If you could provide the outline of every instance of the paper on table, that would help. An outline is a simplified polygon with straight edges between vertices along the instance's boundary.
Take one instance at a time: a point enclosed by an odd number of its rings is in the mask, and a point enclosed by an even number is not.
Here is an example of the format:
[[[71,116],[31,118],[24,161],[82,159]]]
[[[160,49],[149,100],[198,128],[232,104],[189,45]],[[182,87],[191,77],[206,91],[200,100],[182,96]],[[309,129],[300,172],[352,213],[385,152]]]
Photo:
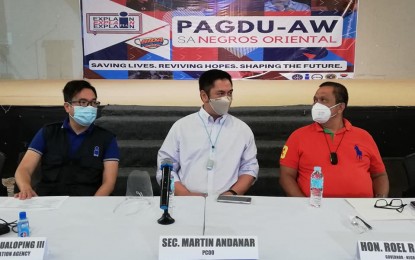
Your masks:
[[[0,208],[7,209],[17,209],[15,208],[22,209],[55,209],[59,208],[68,197],[68,196],[50,196],[45,197],[32,197],[31,199],[21,200],[11,197],[4,199],[0,201]]]
[[[395,210],[387,209],[375,208],[374,205],[377,199],[375,198],[366,199],[364,198],[360,198],[358,199],[346,199],[347,202],[354,207],[357,212],[363,216],[365,220],[411,220],[415,219],[415,212],[408,204],[404,209],[402,214]],[[404,203],[409,203],[405,202],[403,199]],[[388,201],[391,199],[387,199]]]

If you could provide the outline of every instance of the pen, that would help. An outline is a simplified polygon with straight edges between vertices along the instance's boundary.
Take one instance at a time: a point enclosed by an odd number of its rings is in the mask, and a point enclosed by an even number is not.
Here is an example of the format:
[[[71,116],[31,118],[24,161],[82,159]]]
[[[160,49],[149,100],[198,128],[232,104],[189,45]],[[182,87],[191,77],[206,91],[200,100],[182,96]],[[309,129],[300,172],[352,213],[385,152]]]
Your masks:
[[[367,228],[372,229],[372,226],[368,224],[368,223],[358,216],[355,217],[363,222],[362,223],[367,227]]]

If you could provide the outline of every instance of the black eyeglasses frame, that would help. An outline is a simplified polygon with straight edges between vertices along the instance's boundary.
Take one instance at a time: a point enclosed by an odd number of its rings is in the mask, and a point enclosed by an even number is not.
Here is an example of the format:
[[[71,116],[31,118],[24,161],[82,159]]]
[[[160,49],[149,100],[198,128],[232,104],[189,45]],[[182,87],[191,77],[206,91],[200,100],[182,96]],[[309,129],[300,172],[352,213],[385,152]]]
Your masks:
[[[404,204],[402,200],[403,199],[391,199],[389,203],[386,199],[377,199],[374,205],[375,208],[388,209],[390,209],[398,211],[400,213],[402,213],[404,209],[407,204]],[[400,202],[400,205],[393,205],[394,203],[394,201],[396,201]],[[379,202],[385,202],[385,205],[378,205]]]
[[[74,103],[78,103],[80,106],[85,107],[89,106],[90,104],[93,107],[98,107],[100,104],[100,102],[95,100],[90,101],[83,99],[79,99],[81,100],[75,100],[66,102],[72,105]]]

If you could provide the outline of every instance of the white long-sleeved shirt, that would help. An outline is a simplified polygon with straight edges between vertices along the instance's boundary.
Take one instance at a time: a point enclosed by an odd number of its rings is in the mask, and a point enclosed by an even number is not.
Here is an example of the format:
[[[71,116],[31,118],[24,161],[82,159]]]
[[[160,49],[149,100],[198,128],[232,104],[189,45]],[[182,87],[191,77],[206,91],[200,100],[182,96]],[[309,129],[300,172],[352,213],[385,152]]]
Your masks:
[[[212,195],[222,193],[230,189],[233,184],[237,181],[239,176],[247,174],[257,178],[259,167],[256,157],[257,151],[253,133],[247,124],[233,116],[228,114],[221,117],[215,121],[202,107],[199,112],[191,114],[175,122],[164,141],[162,146],[159,151],[157,160],[158,164],[157,179],[160,183],[162,173],[160,169],[160,164],[164,159],[169,158],[173,160],[173,168],[172,172],[175,182],[180,181],[189,191],[194,192],[206,193]],[[213,169],[207,170],[207,163],[210,157],[214,160],[214,164]],[[212,143],[215,147],[212,155]]]

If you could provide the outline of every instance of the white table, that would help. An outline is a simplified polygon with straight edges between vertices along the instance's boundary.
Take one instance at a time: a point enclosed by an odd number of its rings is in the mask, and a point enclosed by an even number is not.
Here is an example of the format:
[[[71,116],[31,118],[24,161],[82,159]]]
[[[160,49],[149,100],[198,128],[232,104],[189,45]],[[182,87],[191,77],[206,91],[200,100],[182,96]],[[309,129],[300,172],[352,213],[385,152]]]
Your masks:
[[[309,200],[304,198],[266,197],[253,197],[250,205],[240,204],[218,203],[212,198],[207,200],[206,223],[206,230],[205,235],[247,235],[258,236],[260,260],[273,259],[324,259],[354,259],[357,251],[357,240],[376,240],[415,241],[415,220],[388,221],[369,221],[374,229],[361,235],[352,230],[349,216],[354,216],[358,213],[343,199],[324,199],[321,209],[309,206]],[[408,205],[405,210],[411,210],[415,215],[415,210]]]
[[[207,197],[206,202],[206,216],[205,235],[217,236],[224,235],[247,235],[258,236],[260,259],[354,259],[358,240],[376,240],[415,241],[415,220],[385,221],[367,221],[373,226],[373,230],[362,234],[354,233],[350,227],[349,216],[356,216],[356,211],[343,199],[324,199],[321,209],[309,207],[308,199],[302,198],[268,197],[253,197],[250,205],[222,203],[216,202],[214,197]],[[152,205],[124,204],[114,214],[113,209],[126,198],[122,197],[69,197],[58,210],[27,210],[33,236],[48,238],[50,254],[49,259],[69,260],[98,259],[141,259],[145,260],[158,259],[158,244],[160,235],[187,236],[203,236],[205,198],[200,197],[176,197],[172,216],[177,220],[174,224],[165,226],[157,224],[157,219],[163,214],[159,207],[159,197],[152,198]],[[9,221],[17,219],[19,210],[0,208],[0,217]],[[5,236],[17,236],[13,232]],[[406,210],[415,211],[407,206]]]
[[[69,197],[58,210],[26,210],[30,222],[31,236],[42,237],[47,237],[50,254],[48,259],[64,260],[117,259],[141,259],[145,260],[158,259],[159,236],[164,235],[202,235],[203,225],[204,198],[198,197],[184,197],[176,200],[172,215],[176,222],[171,225],[161,225],[156,222],[161,216],[163,211],[159,209],[159,198],[154,196],[152,205],[143,205],[139,211],[140,205],[134,202],[122,205],[114,214],[113,209],[126,198],[123,197]],[[0,209],[0,217],[8,221],[17,220],[19,210]],[[14,233],[10,233],[6,236],[18,236]]]

